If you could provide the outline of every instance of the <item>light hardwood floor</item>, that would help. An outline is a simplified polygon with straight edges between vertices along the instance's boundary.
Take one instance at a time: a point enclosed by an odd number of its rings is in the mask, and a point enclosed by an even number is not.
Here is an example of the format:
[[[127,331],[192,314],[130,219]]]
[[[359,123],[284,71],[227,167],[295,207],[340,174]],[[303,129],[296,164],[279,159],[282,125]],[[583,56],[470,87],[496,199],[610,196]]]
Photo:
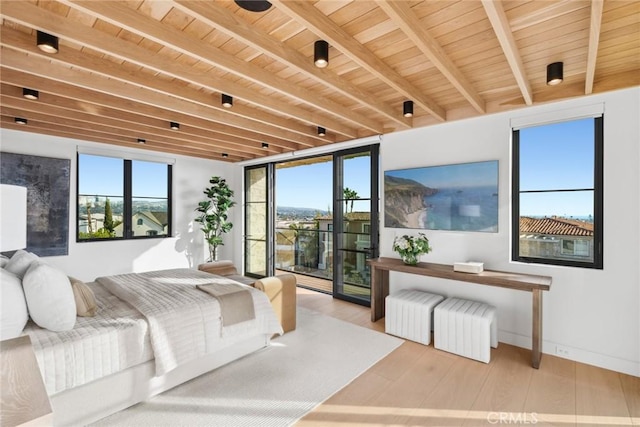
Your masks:
[[[486,364],[457,356],[406,340],[401,346],[310,413],[297,423],[298,427],[321,426],[409,426],[482,426],[489,425],[590,426],[640,425],[640,378],[622,374],[548,355],[543,356],[540,370],[533,369],[530,364],[530,351],[502,343],[491,352],[491,362]],[[298,288],[298,305],[360,326],[384,332],[384,318],[372,324],[369,309],[332,298],[327,295]]]

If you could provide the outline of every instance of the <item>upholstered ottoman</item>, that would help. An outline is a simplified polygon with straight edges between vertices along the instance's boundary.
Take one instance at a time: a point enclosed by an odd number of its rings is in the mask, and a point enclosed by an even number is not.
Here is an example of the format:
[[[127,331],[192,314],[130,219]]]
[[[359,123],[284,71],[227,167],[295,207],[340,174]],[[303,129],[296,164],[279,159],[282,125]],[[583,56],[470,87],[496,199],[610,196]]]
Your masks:
[[[431,338],[432,315],[435,306],[445,298],[443,296],[416,290],[410,290],[404,289],[387,296],[385,300],[386,309],[385,322],[385,332],[400,337],[426,345],[430,344]]]
[[[439,349],[486,363],[490,362],[490,347],[498,348],[497,331],[497,317],[495,307],[479,302],[453,298],[448,298],[437,306],[434,310],[434,348]]]
[[[205,263],[198,265],[198,270],[204,271],[213,274],[226,277],[246,285],[253,286],[255,279],[238,274],[237,270],[232,261],[226,260],[220,260],[218,261],[213,261]]]

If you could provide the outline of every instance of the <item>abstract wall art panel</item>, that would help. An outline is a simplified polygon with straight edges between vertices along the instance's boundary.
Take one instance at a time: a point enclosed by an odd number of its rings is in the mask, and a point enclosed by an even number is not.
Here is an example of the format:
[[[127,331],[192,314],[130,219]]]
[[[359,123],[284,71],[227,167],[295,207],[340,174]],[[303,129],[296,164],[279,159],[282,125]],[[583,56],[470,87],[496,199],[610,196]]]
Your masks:
[[[27,246],[26,250],[40,256],[55,256],[68,255],[69,226],[70,168],[70,160],[2,152],[0,156],[0,183],[27,187]]]

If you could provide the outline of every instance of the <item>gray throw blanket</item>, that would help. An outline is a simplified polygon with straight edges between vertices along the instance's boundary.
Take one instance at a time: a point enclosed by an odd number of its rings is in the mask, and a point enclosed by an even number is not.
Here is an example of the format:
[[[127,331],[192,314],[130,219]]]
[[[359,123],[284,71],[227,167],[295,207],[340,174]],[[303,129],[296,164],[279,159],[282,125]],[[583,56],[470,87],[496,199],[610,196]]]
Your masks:
[[[227,326],[249,320],[255,319],[255,313],[253,301],[250,292],[241,285],[233,283],[211,283],[213,284],[196,285],[197,288],[211,295],[217,299],[220,305],[222,321],[223,326]]]

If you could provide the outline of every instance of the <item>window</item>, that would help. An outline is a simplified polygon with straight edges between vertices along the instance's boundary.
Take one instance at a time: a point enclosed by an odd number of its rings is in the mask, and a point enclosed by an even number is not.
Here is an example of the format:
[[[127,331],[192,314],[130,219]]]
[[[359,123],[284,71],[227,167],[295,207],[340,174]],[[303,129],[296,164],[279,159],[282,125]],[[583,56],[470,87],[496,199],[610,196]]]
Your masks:
[[[171,236],[171,192],[172,166],[162,163],[123,159],[85,154],[78,154],[77,195],[77,241],[111,240]]]
[[[512,260],[534,263],[603,269],[602,241],[603,237],[603,117],[599,116],[513,130],[513,193]]]

